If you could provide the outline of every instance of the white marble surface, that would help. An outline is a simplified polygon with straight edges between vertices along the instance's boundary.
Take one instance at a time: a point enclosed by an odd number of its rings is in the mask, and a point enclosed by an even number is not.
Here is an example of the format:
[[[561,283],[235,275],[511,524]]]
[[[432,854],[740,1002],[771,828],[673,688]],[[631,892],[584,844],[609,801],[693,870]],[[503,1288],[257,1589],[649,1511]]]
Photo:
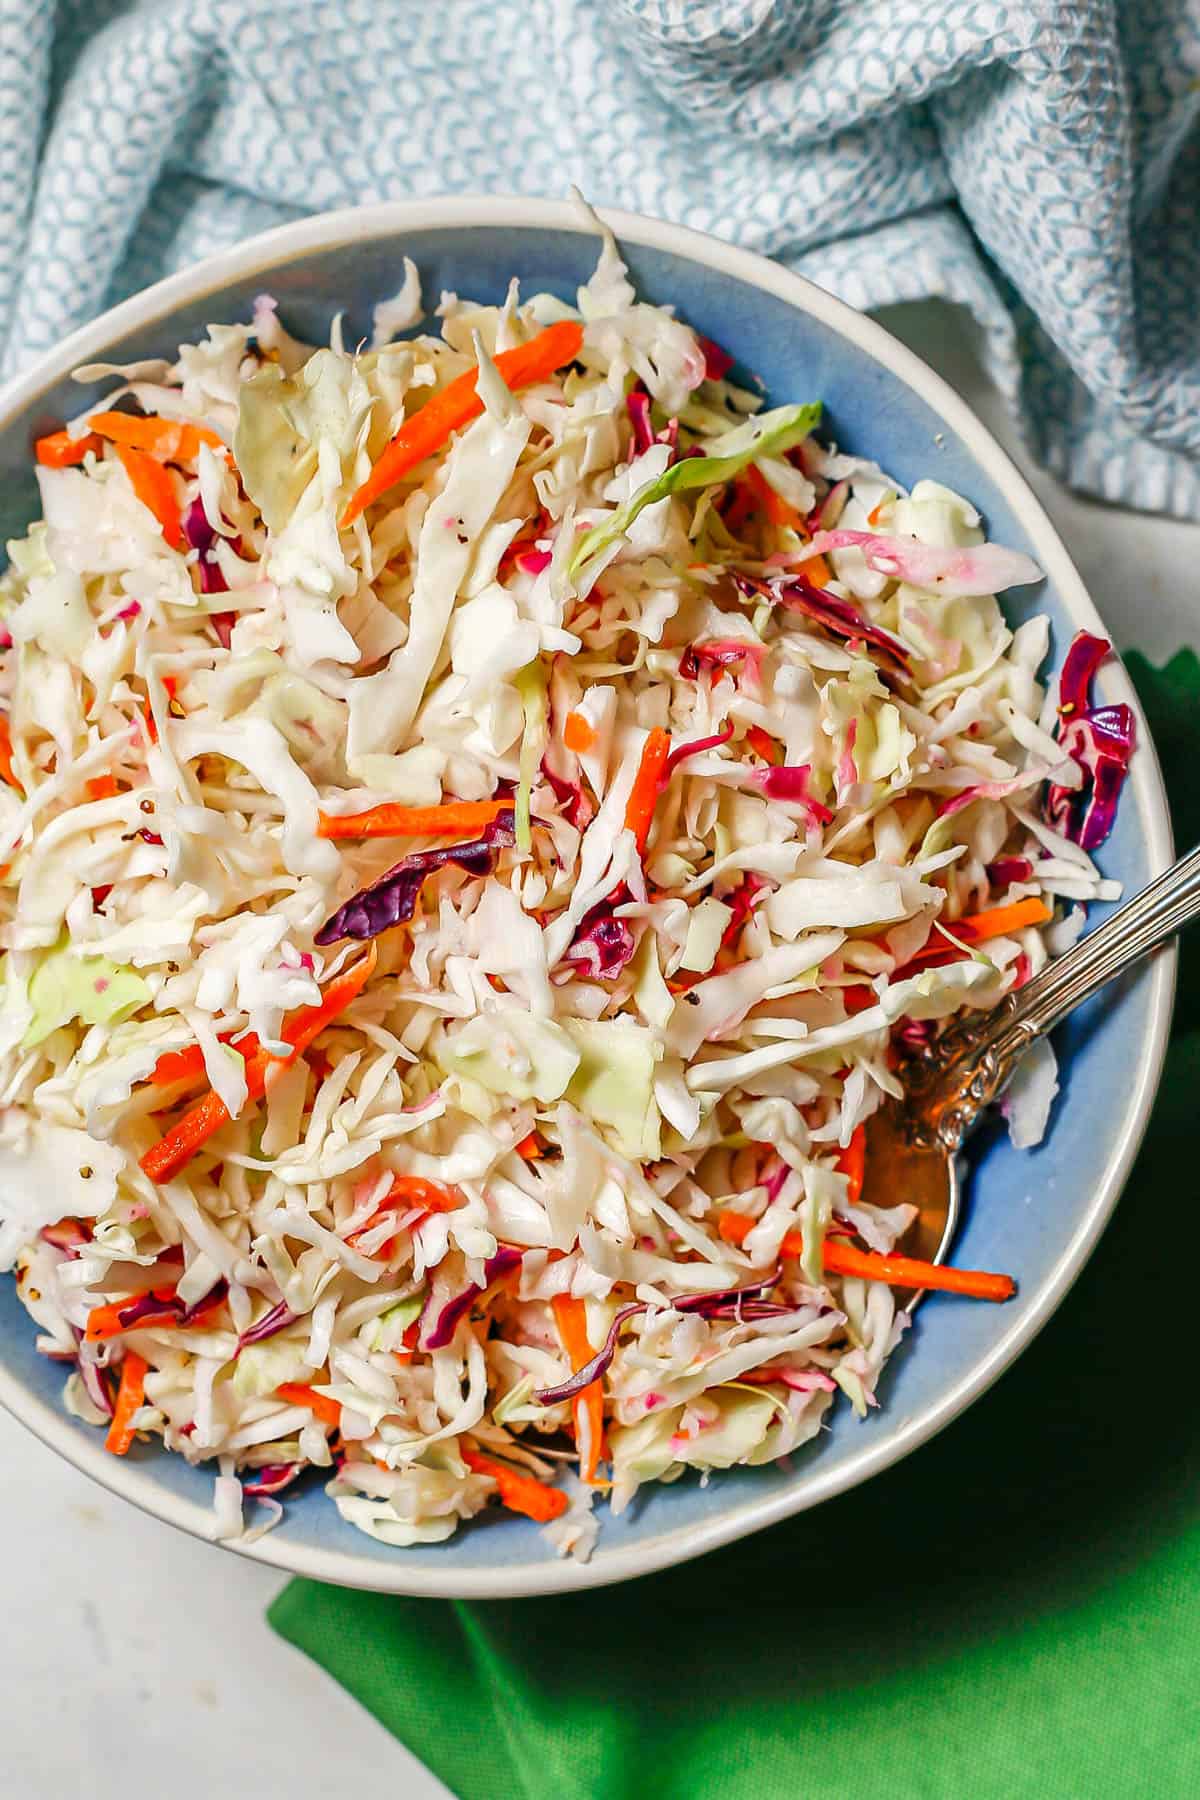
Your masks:
[[[125,1799],[132,1789],[169,1787],[174,1800],[199,1800],[243,1790],[261,1800],[337,1800],[366,1788],[411,1800],[436,1800],[447,1792],[329,1679],[270,1633],[263,1610],[281,1584],[279,1576],[180,1535],[92,1485],[0,1414],[0,1523],[8,1628],[0,1637],[0,1691],[4,1696],[4,1770],[0,1785],[6,1800]],[[1163,658],[1185,641],[1200,641],[1200,526],[1162,520],[1084,501],[1031,470],[1003,409],[974,362],[969,332],[952,309],[932,304],[897,309],[886,321],[959,388],[1025,468],[1069,546],[1117,642]]]

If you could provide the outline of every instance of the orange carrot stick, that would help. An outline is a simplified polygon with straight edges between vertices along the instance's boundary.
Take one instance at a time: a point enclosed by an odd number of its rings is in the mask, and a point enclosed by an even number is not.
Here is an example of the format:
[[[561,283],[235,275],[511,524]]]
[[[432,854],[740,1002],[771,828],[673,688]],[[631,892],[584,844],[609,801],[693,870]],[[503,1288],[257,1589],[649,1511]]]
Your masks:
[[[172,547],[179,548],[185,544],[180,509],[170,474],[162,463],[144,452],[121,443],[116,443],[117,453],[125,469],[137,498],[148,508],[158,521],[164,537]]]
[[[866,1124],[860,1124],[854,1131],[848,1146],[840,1151],[835,1163],[837,1170],[848,1177],[847,1201],[853,1206],[861,1198],[865,1175]]]
[[[339,1403],[329,1397],[317,1393],[310,1385],[295,1383],[285,1383],[277,1387],[275,1391],[278,1397],[292,1404],[309,1407],[315,1418],[335,1430],[340,1426],[342,1409]]]
[[[116,796],[118,789],[116,779],[111,775],[107,774],[87,779],[85,783],[85,790],[89,801],[96,801]]]
[[[92,432],[75,439],[64,429],[37,439],[34,448],[36,461],[43,467],[58,469],[70,467],[81,463],[89,451],[99,453],[102,449],[102,440]]]
[[[173,1086],[184,1081],[194,1084],[205,1078],[206,1068],[203,1052],[197,1044],[185,1048],[166,1051],[160,1055],[148,1079],[154,1086]],[[221,1042],[231,1044],[247,1060],[257,1052],[259,1044],[256,1034],[248,1033],[236,1039],[231,1035],[222,1035]]]
[[[369,838],[406,835],[419,836],[454,836],[481,832],[504,810],[511,810],[513,803],[509,798],[482,802],[450,802],[415,808],[386,802],[354,815],[319,814],[318,836],[323,839]]]
[[[634,832],[639,850],[644,849],[650,830],[670,750],[670,738],[667,732],[657,727],[649,732],[643,748],[641,760],[626,806],[625,826]]]
[[[360,1240],[386,1217],[401,1206],[416,1206],[427,1212],[449,1212],[457,1210],[466,1204],[466,1197],[459,1188],[417,1175],[398,1175],[380,1205],[366,1222],[347,1237],[347,1244],[361,1253],[387,1259],[392,1253],[397,1241],[395,1236],[369,1253],[361,1251]]]
[[[287,1057],[274,1057],[259,1047],[247,1058],[245,1070],[248,1100],[261,1099],[269,1076],[293,1064],[328,1024],[332,1023],[361,992],[374,969],[377,953],[373,943],[366,954],[353,968],[340,974],[324,991],[319,1005],[302,1009],[285,1022],[280,1036],[292,1046]],[[231,1118],[228,1110],[212,1089],[142,1156],[140,1166],[149,1178],[158,1184],[173,1179],[190,1159]]]
[[[804,523],[801,515],[778,494],[755,464],[751,463],[746,469],[744,478],[749,484],[768,519],[777,526],[788,527],[799,532],[803,531]]]
[[[89,421],[93,432],[103,439],[149,454],[159,461],[186,461],[195,459],[201,443],[216,449],[224,449],[222,439],[210,429],[187,422],[155,416],[143,417],[117,411],[93,414]]]
[[[456,1210],[466,1204],[466,1197],[458,1187],[421,1176],[408,1174],[396,1176],[387,1197],[388,1202],[418,1206],[430,1212],[448,1212]]]
[[[777,766],[783,762],[784,754],[783,746],[760,726],[753,725],[747,728],[745,735],[747,744],[768,765]]]
[[[0,777],[5,783],[21,792],[23,790],[13,768],[11,732],[8,715],[0,713]]]
[[[591,1484],[595,1480],[603,1443],[603,1392],[601,1380],[597,1379],[586,1386],[573,1400],[577,1445],[580,1450],[580,1471],[582,1480]],[[593,1359],[595,1353],[588,1339],[586,1325],[586,1307],[583,1300],[563,1293],[553,1297],[551,1302],[560,1338],[576,1372]]]
[[[575,753],[586,753],[596,743],[596,733],[586,716],[578,710],[573,710],[568,715],[564,725],[563,740],[566,748]]]
[[[501,1503],[510,1509],[543,1523],[561,1515],[567,1509],[567,1495],[560,1489],[550,1487],[534,1478],[479,1452],[469,1445],[460,1445],[460,1453],[467,1466],[477,1473],[491,1477],[496,1483]]]
[[[141,1356],[127,1348],[122,1362],[119,1387],[112,1420],[105,1441],[106,1450],[116,1455],[125,1455],[132,1446],[135,1436],[132,1420],[144,1402],[144,1384],[149,1365]]]
[[[973,944],[982,942],[995,937],[1008,935],[1021,929],[1046,923],[1052,916],[1051,910],[1039,897],[1028,897],[1019,901],[965,917],[947,926],[947,930]]]
[[[374,465],[368,477],[351,498],[340,522],[346,527],[402,477],[445,445],[450,436],[482,413],[484,405],[476,390],[478,368],[466,371],[430,399],[400,427]],[[583,326],[573,321],[561,321],[548,327],[530,342],[499,354],[494,358],[497,371],[511,390],[539,382],[576,357],[582,344]]]
[[[541,1142],[536,1131],[531,1131],[515,1145],[516,1153],[524,1160],[528,1162],[538,1161],[543,1158],[543,1151]]]
[[[109,1340],[122,1334],[127,1327],[122,1324],[122,1317],[142,1296],[131,1294],[120,1299],[96,1306],[89,1313],[84,1333],[85,1341],[92,1343]],[[152,1290],[152,1297],[163,1305],[161,1312],[145,1312],[130,1329],[142,1329],[165,1323],[178,1323],[178,1310],[173,1304],[176,1288],[172,1287]]]
[[[823,1245],[823,1264],[827,1272],[880,1281],[896,1286],[945,1291],[998,1302],[1010,1299],[1016,1290],[1014,1281],[1007,1275],[951,1268],[903,1256],[885,1255],[860,1251],[840,1240],[826,1239]],[[741,1244],[756,1222],[747,1215],[726,1211],[720,1216],[719,1231],[725,1241]],[[803,1245],[801,1233],[793,1229],[785,1235],[781,1248],[784,1256],[795,1257],[802,1255]]]

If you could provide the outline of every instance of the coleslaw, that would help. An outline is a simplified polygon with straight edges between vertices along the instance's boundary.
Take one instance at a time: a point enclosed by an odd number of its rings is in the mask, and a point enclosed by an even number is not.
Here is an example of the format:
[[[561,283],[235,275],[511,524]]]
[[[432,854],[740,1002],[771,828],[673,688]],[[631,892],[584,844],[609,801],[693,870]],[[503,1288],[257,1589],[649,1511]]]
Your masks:
[[[269,299],[166,360],[78,371],[112,391],[36,446],[42,509],[0,580],[0,947],[0,1258],[65,1380],[64,1403],[124,1455],[139,1438],[216,1469],[215,1535],[268,1530],[291,1483],[313,1470],[346,1521],[392,1546],[440,1541],[495,1501],[542,1523],[562,1553],[589,1553],[598,1496],[620,1511],[643,1484],[783,1457],[815,1436],[840,1398],[864,1416],[909,1318],[883,1270],[915,1214],[862,1199],[864,1121],[900,1085],[898,1050],[917,1051],[965,1009],[990,1007],[1078,934],[1087,902],[1116,896],[1094,866],[1134,744],[1129,709],[1090,703],[1104,640],[1082,637],[1046,683],[1047,620],[1008,625],[995,595],[1040,578],[1028,557],[988,542],[971,501],[924,477],[910,490],[826,440],[817,397],[771,407],[717,346],[634,292],[615,243],[599,222],[599,266],[573,302],[512,288],[500,307],[443,295],[429,334],[414,266],[365,346],[299,344]],[[1015,1139],[1037,1141],[1055,1088],[1046,1049],[1009,1104]],[[1012,1282],[983,1275],[966,1291],[1000,1299]]]

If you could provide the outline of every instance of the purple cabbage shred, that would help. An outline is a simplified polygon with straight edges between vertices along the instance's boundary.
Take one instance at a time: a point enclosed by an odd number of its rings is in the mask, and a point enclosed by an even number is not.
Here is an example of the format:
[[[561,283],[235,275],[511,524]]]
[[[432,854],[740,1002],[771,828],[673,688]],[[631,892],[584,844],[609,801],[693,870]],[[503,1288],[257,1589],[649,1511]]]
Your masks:
[[[583,974],[592,979],[615,980],[623,971],[636,952],[637,940],[629,924],[614,917],[610,903],[602,903],[586,915],[562,960],[577,967]]]
[[[766,598],[811,619],[835,636],[850,641],[859,640],[871,645],[900,671],[906,673],[910,670],[910,656],[903,644],[889,633],[874,624],[850,602],[815,584],[800,570],[774,584],[738,571],[733,577],[740,591],[751,598]]]
[[[314,938],[322,947],[346,938],[365,942],[412,918],[424,879],[452,863],[474,876],[483,876],[493,871],[499,851],[515,842],[513,812],[507,811],[499,815],[478,839],[410,854],[371,885],[359,891],[333,913]]]
[[[308,1465],[304,1460],[290,1463],[272,1465],[256,1470],[244,1479],[242,1485],[244,1495],[251,1498],[275,1495],[290,1486],[304,1471]]]
[[[249,1345],[261,1342],[286,1329],[297,1318],[285,1301],[280,1301],[259,1320],[240,1335],[238,1342],[239,1351]]]
[[[1048,783],[1043,810],[1050,824],[1086,851],[1093,851],[1107,839],[1114,825],[1120,796],[1136,744],[1136,721],[1132,708],[1123,703],[1096,707],[1091,706],[1091,687],[1095,674],[1112,647],[1108,640],[1080,631],[1066,653],[1060,677],[1059,715],[1056,736],[1065,753],[1084,769],[1084,784],[1077,790]]]

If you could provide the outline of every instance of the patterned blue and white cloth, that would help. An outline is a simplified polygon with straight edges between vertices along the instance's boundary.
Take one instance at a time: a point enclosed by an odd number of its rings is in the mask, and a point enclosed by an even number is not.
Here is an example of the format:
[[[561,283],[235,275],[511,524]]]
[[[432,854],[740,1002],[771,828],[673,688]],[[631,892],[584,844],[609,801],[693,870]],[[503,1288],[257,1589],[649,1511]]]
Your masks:
[[[1200,16],[1195,0],[56,0],[0,0],[0,333],[7,375],[111,301],[194,259],[274,223],[357,201],[485,190],[560,195],[573,180],[593,199],[696,225],[780,259],[862,308],[935,294],[968,307],[983,327],[991,371],[1018,412],[1034,454],[1072,484],[1127,503],[1185,514],[1200,512]]]

